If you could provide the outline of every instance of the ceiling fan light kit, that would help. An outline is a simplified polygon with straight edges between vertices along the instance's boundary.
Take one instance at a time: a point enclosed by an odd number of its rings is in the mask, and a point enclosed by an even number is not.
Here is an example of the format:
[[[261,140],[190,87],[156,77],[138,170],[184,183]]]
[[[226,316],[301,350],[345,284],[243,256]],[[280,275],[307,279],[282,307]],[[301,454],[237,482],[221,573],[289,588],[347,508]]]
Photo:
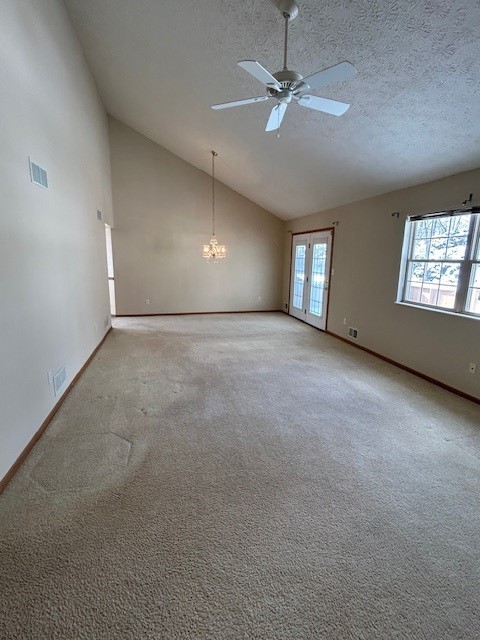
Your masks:
[[[264,85],[267,95],[212,105],[213,110],[225,109],[274,99],[278,102],[272,109],[265,130],[274,131],[279,129],[288,106],[293,100],[303,107],[337,116],[343,115],[349,108],[349,104],[308,94],[310,90],[316,89],[352,78],[356,73],[355,67],[350,63],[345,61],[304,78],[300,73],[288,69],[287,63],[288,45],[288,25],[298,14],[298,8],[296,4],[288,0],[278,0],[277,4],[285,20],[284,61],[282,70],[272,74],[265,69],[255,60],[243,60],[237,64]]]

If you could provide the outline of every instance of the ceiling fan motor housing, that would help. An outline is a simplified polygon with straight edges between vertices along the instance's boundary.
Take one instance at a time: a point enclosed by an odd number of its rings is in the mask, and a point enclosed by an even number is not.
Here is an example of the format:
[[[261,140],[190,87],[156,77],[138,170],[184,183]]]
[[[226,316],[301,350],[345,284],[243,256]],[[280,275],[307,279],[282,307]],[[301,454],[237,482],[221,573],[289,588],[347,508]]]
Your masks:
[[[294,85],[299,83],[303,78],[303,76],[296,72],[285,69],[271,75],[277,80],[284,89],[291,89]]]
[[[274,73],[273,76],[279,83],[281,85],[281,89],[271,88],[268,89],[268,93],[276,98],[281,102],[289,103],[292,100],[293,96],[300,92],[304,87],[304,83],[300,82],[303,80],[303,76],[296,72],[285,69],[284,70]]]

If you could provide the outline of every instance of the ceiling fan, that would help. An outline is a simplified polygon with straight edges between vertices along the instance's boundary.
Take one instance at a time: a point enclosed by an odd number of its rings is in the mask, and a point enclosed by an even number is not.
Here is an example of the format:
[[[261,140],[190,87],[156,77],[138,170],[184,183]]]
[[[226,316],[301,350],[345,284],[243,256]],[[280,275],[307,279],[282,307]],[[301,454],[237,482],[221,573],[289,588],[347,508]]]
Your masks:
[[[350,63],[345,61],[309,76],[305,78],[297,72],[288,69],[287,62],[288,25],[298,14],[298,6],[291,0],[279,0],[278,4],[285,20],[284,63],[281,71],[271,74],[255,60],[243,60],[237,64],[266,86],[267,95],[212,105],[213,110],[230,108],[274,99],[278,102],[272,109],[266,125],[265,131],[279,130],[288,105],[294,100],[301,106],[337,116],[343,115],[351,105],[322,97],[310,95],[309,91],[351,78],[356,74],[356,68]]]

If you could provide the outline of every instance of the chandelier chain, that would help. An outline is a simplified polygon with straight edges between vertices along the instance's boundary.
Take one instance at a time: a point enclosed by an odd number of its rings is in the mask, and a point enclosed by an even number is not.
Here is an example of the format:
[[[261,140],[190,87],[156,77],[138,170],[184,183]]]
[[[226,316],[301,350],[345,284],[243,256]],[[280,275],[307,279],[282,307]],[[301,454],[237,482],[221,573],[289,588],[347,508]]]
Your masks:
[[[213,235],[215,238],[215,156],[218,154],[212,150],[212,227]]]

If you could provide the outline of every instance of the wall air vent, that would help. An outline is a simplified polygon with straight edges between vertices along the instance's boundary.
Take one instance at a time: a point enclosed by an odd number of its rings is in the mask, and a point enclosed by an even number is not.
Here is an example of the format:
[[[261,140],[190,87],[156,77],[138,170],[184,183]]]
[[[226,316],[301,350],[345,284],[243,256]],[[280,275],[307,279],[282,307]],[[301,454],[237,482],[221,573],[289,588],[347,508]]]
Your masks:
[[[54,375],[53,378],[53,383],[55,396],[59,395],[60,392],[64,386],[66,381],[66,368],[64,364]]]
[[[348,330],[348,336],[354,339],[357,339],[358,335],[358,330],[352,327],[349,327]]]
[[[29,158],[30,173],[31,181],[35,184],[43,188],[48,189],[48,179],[46,170],[39,165],[34,162]]]

